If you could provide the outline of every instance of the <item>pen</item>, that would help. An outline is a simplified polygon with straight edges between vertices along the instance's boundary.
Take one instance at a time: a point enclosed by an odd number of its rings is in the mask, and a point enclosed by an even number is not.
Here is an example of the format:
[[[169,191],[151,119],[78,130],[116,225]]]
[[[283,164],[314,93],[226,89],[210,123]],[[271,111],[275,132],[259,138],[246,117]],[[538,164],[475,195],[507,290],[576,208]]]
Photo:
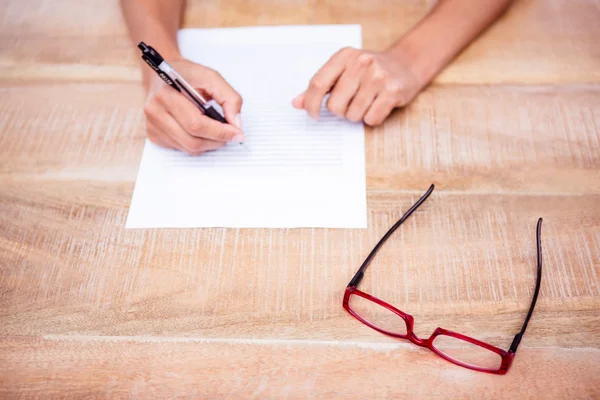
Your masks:
[[[190,99],[196,106],[202,110],[204,114],[213,119],[223,123],[227,123],[224,117],[214,108],[187,82],[171,67],[155,49],[147,45],[142,41],[137,46],[142,52],[142,59],[169,85],[176,90],[180,92]]]

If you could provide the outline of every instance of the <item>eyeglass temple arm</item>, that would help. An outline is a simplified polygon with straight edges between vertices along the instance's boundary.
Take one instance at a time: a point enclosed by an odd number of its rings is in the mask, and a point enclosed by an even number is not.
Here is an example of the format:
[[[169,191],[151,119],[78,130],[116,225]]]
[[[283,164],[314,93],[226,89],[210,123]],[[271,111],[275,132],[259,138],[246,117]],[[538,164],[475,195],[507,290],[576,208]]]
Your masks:
[[[385,242],[404,221],[426,200],[434,189],[434,184],[432,184],[424,195],[401,217],[388,231],[379,241],[369,254],[365,260],[348,285],[349,286],[357,287],[364,275],[364,272],[369,264],[380,248]]]
[[[510,347],[509,351],[515,354],[527,327],[529,321],[532,315],[538,296],[541,284],[542,264],[541,232],[542,218],[539,218],[537,225],[536,235],[537,247],[537,275],[536,284],[532,301],[527,315],[521,330],[515,337]]]

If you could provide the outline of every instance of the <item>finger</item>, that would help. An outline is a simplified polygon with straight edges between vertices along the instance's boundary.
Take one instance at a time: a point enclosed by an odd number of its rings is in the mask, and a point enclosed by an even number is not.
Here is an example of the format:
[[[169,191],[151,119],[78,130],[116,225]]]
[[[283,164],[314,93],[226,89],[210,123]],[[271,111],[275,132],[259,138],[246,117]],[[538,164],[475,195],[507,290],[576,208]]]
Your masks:
[[[374,81],[370,75],[365,75],[360,85],[358,92],[351,101],[345,116],[349,120],[353,122],[362,121],[369,108],[373,102],[381,88],[379,81]]]
[[[233,141],[244,141],[244,136],[241,130],[237,127],[231,124],[226,124],[212,119],[206,116],[190,101],[179,93],[168,87],[156,94],[158,100],[188,134],[195,137],[224,142]]]
[[[359,91],[351,101],[346,114],[346,118],[354,122],[362,121],[364,117],[377,96],[383,92],[385,88],[385,74],[376,65],[372,63],[373,57],[372,55],[367,55],[371,57],[371,62],[364,65],[367,69],[366,73],[363,75],[360,86]]]
[[[175,147],[191,155],[197,155],[209,150],[213,150],[221,147],[226,143],[197,137],[193,136],[186,132],[174,117],[163,108],[159,109],[147,116],[149,124],[154,129],[162,133],[163,136],[167,136],[178,145]]]
[[[297,96],[292,102],[292,106],[297,109],[302,109],[304,108],[304,104],[305,92],[303,92],[303,93]]]
[[[209,101],[213,100],[212,96],[204,89],[200,88],[196,88],[197,92],[207,101]]]
[[[191,155],[198,155],[210,150],[214,150],[222,147],[225,143],[208,139],[195,137],[186,132],[179,124],[172,115],[168,114],[167,118],[162,119],[159,125],[162,127],[162,131],[166,133],[172,140],[178,143],[181,150]]]
[[[373,126],[377,126],[381,124],[387,117],[395,107],[396,101],[391,97],[383,95],[377,96],[368,109],[364,117],[363,121],[368,125]]]
[[[373,102],[376,97],[376,91],[372,85],[367,84],[366,86],[361,86],[358,92],[351,101],[350,105],[349,105],[345,116],[349,121],[355,122],[362,121],[369,108]]]
[[[334,114],[340,117],[344,117],[347,111],[350,102],[359,89],[360,82],[368,64],[365,64],[363,57],[368,54],[363,54],[358,58],[357,63],[344,71],[336,83],[326,103],[327,108]]]
[[[184,150],[183,146],[175,140],[169,136],[169,132],[164,128],[162,120],[170,117],[162,105],[154,97],[150,97],[148,102],[144,105],[144,112],[146,116],[147,135],[150,141],[162,147],[171,147],[178,150]]]
[[[180,145],[170,137],[158,129],[153,125],[148,126],[147,133],[148,139],[159,146],[164,148],[181,150]]]
[[[243,100],[239,93],[216,71],[210,70],[208,79],[203,91],[207,93],[209,97],[214,99],[223,109],[225,119],[231,124],[233,124],[241,130],[241,111]]]
[[[313,77],[310,82],[304,97],[304,107],[312,118],[318,119],[322,103],[324,96],[329,92],[346,68],[346,64],[354,53],[353,49],[346,48],[333,55],[329,60]]]

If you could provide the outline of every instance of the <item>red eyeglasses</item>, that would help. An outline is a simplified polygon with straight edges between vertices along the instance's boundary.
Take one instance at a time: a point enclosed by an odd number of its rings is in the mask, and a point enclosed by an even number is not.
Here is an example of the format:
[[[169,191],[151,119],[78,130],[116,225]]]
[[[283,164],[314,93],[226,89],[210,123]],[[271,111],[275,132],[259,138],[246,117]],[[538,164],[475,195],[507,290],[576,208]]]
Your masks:
[[[470,337],[438,327],[428,339],[422,339],[416,336],[413,330],[414,324],[414,317],[377,298],[357,289],[366,269],[381,246],[391,235],[429,196],[435,188],[432,184],[427,192],[406,212],[382,238],[372,250],[347,286],[343,301],[343,307],[353,316],[366,325],[382,333],[396,338],[407,339],[419,346],[427,348],[446,360],[463,367],[478,371],[495,374],[506,374],[510,367],[514,358],[519,344],[534,310],[540,288],[542,267],[541,230],[542,218],[538,219],[536,232],[537,250],[537,276],[535,289],[531,305],[521,330],[515,337],[508,351],[504,350]]]

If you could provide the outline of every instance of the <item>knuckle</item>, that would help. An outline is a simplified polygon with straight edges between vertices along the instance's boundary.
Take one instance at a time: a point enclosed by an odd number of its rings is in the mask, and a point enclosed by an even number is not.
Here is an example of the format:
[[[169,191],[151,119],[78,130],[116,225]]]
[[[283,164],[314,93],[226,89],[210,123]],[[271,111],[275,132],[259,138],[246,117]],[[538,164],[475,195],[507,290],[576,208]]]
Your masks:
[[[359,55],[357,60],[359,64],[363,66],[367,66],[373,63],[374,59],[375,58],[373,54],[367,53],[363,53]]]
[[[220,129],[215,133],[215,137],[220,141],[227,141],[231,139],[232,139],[233,136],[231,132],[226,129]]]
[[[241,96],[242,95],[240,95],[236,93],[233,97],[233,102],[235,106],[239,107],[243,104],[243,100]]]
[[[217,71],[211,68],[205,68],[204,73],[206,76],[214,78],[219,77],[220,75]]]
[[[162,146],[162,144],[158,139],[157,137],[153,136],[148,136],[148,140],[152,143],[158,146]]]
[[[188,132],[193,135],[197,135],[201,134],[204,130],[205,128],[205,124],[202,118],[195,118],[190,120],[186,123]]]
[[[366,117],[365,115],[364,121],[367,125],[372,126],[377,126],[377,125],[381,124],[383,119],[379,116],[371,115],[367,115]]]
[[[380,84],[385,82],[388,78],[388,76],[386,72],[380,69],[375,69],[372,74],[372,81],[375,83]]]
[[[386,92],[395,97],[400,95],[403,91],[403,87],[399,82],[395,81],[391,81],[386,84]]]
[[[352,110],[351,110],[346,114],[346,118],[350,121],[352,122],[356,122],[360,121],[360,117],[356,111]]]
[[[224,80],[222,76],[218,71],[214,70],[211,69],[209,73],[209,77],[211,80],[218,81],[222,81]]]
[[[329,111],[335,115],[338,116],[342,117],[344,114],[344,110],[339,106],[328,106]]]
[[[364,121],[365,124],[369,126],[374,126],[374,121],[373,117],[366,116],[363,121]]]
[[[148,105],[144,107],[144,114],[146,118],[146,126],[153,126],[157,124],[157,122],[159,122],[162,117],[159,107],[155,105]]]
[[[150,101],[144,106],[143,111],[145,115],[147,118],[151,118],[155,116],[156,110],[155,106],[152,101]]]
[[[216,143],[212,143],[204,148],[203,153],[213,152],[226,145],[223,143],[218,142]]]
[[[313,90],[319,91],[323,89],[325,85],[324,84],[320,77],[315,77],[310,81],[309,86],[309,88]]]
[[[396,102],[394,104],[394,108],[399,107],[403,107],[409,104],[411,99],[404,93],[398,94]]]
[[[327,100],[326,105],[327,109],[337,116],[343,116],[345,110],[344,110],[342,105],[337,101],[333,99],[331,97]]]
[[[148,138],[151,142],[156,143],[158,136],[156,132],[152,129],[148,129],[146,133]]]
[[[155,99],[160,102],[164,104],[168,103],[169,96],[169,92],[170,88],[169,87],[165,85],[158,90],[154,96]]]
[[[190,140],[186,147],[186,149],[191,153],[189,154],[196,155],[201,154],[204,150],[204,144],[203,140],[198,139],[196,140]]]
[[[354,48],[349,46],[346,46],[344,47],[338,51],[338,54],[351,54],[355,50]]]

